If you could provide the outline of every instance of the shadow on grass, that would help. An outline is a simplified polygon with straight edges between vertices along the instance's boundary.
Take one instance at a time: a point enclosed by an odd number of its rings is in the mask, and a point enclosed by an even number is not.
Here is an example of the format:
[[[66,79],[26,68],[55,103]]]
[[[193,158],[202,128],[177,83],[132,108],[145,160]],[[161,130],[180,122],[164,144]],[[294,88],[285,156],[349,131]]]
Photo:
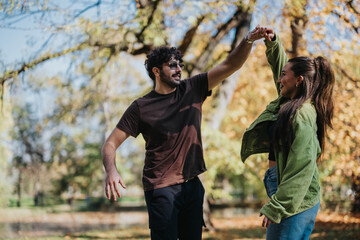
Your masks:
[[[225,229],[221,229],[213,233],[208,232],[204,232],[203,237],[204,240],[215,240],[236,239],[265,239],[265,234],[266,236],[264,229],[263,229],[259,227],[254,227],[256,228],[241,229],[233,228]]]
[[[148,240],[148,239],[150,240],[150,235],[148,234],[143,234],[139,233],[141,234],[132,234],[132,236],[128,237],[130,236],[90,236],[86,234],[80,234],[68,236],[65,237],[68,237],[78,239],[82,239],[95,240],[99,239],[104,240],[108,239],[127,240]]]
[[[101,232],[79,233],[66,236],[72,239],[88,239],[86,240],[109,239],[130,240],[137,239],[150,240],[149,231],[148,229],[137,227],[130,227],[132,228],[114,230],[112,231]],[[202,240],[212,240],[245,239],[265,239],[265,231],[261,228],[238,229],[234,228],[228,229],[222,229],[215,232],[204,232]]]
[[[30,223],[18,222],[15,223],[0,224],[0,231],[1,233],[0,239],[2,239],[1,237],[6,237],[11,238],[24,236],[29,237],[42,237],[56,235],[63,235],[69,233],[81,231],[82,232],[94,231],[94,229],[100,229],[106,231],[116,229],[120,226],[116,224],[78,224],[74,225],[67,223],[60,224],[58,223],[42,223],[44,222],[36,223]]]
[[[335,230],[323,229],[321,230],[315,230],[312,234],[310,238],[312,240],[329,240],[327,239],[336,240],[347,240],[351,239],[355,240],[356,239],[360,239],[360,230]]]
[[[131,240],[135,239],[140,240],[150,240],[150,233],[148,229],[143,227],[138,227],[134,226],[130,228],[120,229],[109,231],[88,232],[86,233],[77,233],[69,235],[66,235],[65,238],[81,240],[93,240],[102,239],[106,240],[108,239],[127,240]]]
[[[312,240],[329,240],[327,239],[337,240],[360,239],[360,223],[355,223],[333,222],[329,222],[317,221],[313,232],[310,238]]]

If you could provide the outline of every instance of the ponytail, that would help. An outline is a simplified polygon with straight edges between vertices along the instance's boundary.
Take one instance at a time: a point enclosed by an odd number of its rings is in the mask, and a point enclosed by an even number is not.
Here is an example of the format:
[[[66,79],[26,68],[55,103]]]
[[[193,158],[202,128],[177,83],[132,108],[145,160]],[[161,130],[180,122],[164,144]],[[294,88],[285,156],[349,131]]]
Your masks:
[[[314,78],[315,92],[312,98],[312,101],[317,113],[317,128],[318,126],[317,134],[322,152],[323,152],[325,144],[325,138],[327,131],[328,127],[332,128],[332,121],[334,109],[333,94],[333,89],[335,81],[334,73],[328,60],[320,56],[314,59],[315,73]]]

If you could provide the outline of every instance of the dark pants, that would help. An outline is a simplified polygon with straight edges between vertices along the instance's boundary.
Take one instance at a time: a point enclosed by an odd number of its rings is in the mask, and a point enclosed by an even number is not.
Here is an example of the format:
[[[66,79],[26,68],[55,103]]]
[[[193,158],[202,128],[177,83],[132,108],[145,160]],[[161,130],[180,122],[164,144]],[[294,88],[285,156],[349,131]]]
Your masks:
[[[175,240],[179,238],[181,240],[201,240],[202,236],[203,216],[203,207],[204,189],[200,180],[197,177],[184,183],[145,192],[145,198],[149,215],[149,226],[151,230],[151,240]]]

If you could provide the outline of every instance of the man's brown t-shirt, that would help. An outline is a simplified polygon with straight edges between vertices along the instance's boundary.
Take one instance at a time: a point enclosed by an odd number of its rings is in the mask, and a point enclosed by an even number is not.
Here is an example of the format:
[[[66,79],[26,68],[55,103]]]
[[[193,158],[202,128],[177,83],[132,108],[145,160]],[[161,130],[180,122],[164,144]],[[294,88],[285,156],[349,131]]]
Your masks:
[[[145,163],[143,171],[143,186],[145,191],[165,187],[184,182],[185,180],[198,175],[206,171],[203,155],[201,136],[202,103],[211,93],[208,89],[207,73],[203,73],[193,77],[183,80],[173,93],[163,95],[152,91],[132,103],[126,111],[116,126],[136,138],[141,133],[145,139],[146,145],[146,150]]]

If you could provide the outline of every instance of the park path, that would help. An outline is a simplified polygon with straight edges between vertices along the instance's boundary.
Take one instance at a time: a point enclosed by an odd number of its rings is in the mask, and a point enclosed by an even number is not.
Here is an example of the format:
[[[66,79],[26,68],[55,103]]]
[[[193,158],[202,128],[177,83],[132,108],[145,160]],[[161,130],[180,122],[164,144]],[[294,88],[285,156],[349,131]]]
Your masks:
[[[75,233],[98,230],[110,230],[120,228],[125,228],[128,226],[135,226],[133,225],[143,226],[147,226],[148,217],[146,211],[134,211],[100,212],[68,212],[50,213],[43,210],[25,209],[0,209],[0,239],[7,238],[32,237],[57,236],[63,236],[67,234]]]

